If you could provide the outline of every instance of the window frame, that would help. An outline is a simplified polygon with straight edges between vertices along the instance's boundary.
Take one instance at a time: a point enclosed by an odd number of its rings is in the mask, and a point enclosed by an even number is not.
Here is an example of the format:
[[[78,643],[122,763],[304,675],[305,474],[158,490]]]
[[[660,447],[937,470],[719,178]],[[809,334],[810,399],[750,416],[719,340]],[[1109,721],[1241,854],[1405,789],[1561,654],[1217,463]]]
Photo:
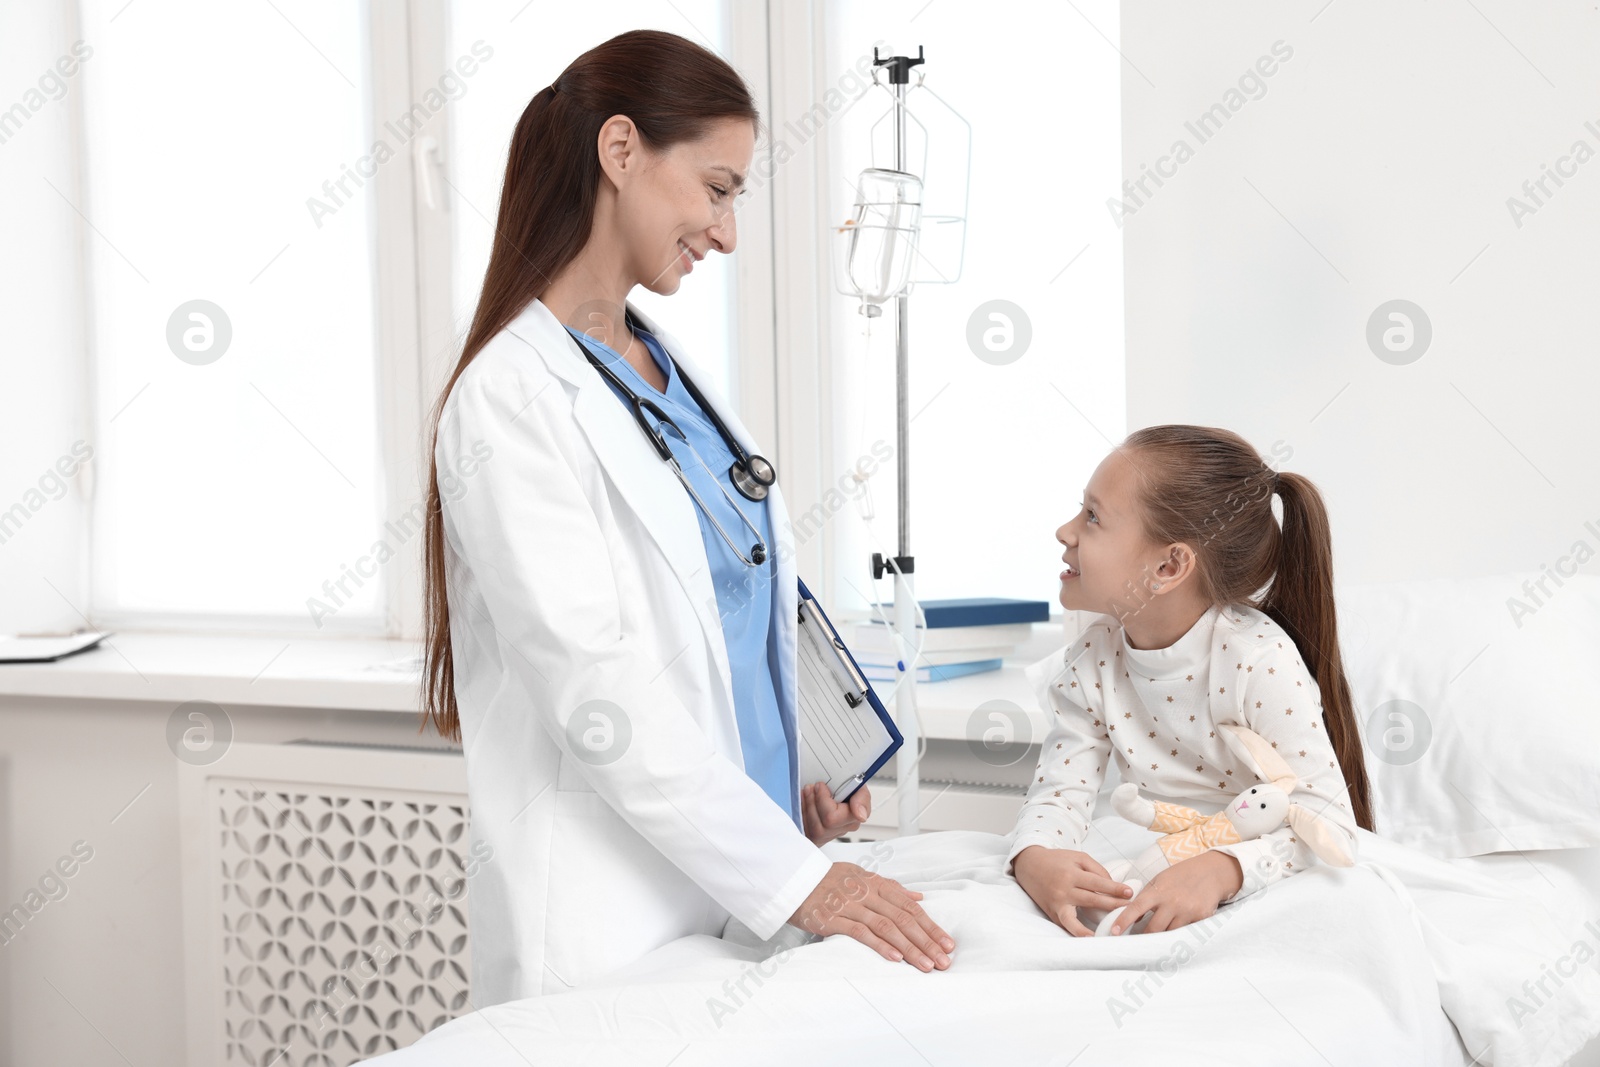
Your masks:
[[[826,83],[824,10],[811,0],[771,0],[759,5],[727,1],[729,60],[749,82],[764,122],[751,171],[765,177],[766,193],[751,195],[740,209],[732,324],[735,352],[730,362],[730,398],[746,427],[778,466],[791,520],[820,504],[833,463],[831,404],[829,266],[827,249],[821,246],[828,154],[827,137],[816,137],[781,167],[775,163],[773,137],[782,133],[784,118],[812,109]],[[408,512],[407,501],[424,503],[429,469],[432,409],[461,352],[452,314],[453,252],[448,185],[431,209],[422,199],[419,173],[449,179],[451,106],[431,115],[402,149],[410,165],[385,166],[373,177],[373,245],[377,451],[383,468],[380,511],[372,516],[374,530]],[[378,609],[372,614],[337,613],[318,626],[296,614],[177,612],[101,608],[90,573],[90,614],[96,626],[126,630],[278,634],[287,638],[380,637],[419,640],[423,638],[421,532],[406,539],[379,574]],[[408,0],[365,6],[371,65],[368,130],[378,130],[384,116],[403,113],[447,66],[448,0]],[[834,565],[826,538],[799,547],[796,569],[830,589]],[[79,123],[78,166],[87,166],[88,149]],[[91,540],[98,529],[93,502],[87,518]],[[85,386],[93,409],[93,378]],[[92,315],[94,293],[85,294]]]

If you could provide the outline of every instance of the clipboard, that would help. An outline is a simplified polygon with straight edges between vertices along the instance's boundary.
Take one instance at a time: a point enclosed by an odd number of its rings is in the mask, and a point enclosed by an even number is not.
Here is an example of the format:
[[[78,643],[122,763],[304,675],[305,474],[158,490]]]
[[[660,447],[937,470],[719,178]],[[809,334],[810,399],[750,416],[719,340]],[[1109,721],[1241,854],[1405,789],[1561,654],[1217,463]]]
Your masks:
[[[845,802],[899,750],[904,740],[882,703],[816,599],[800,579],[799,586],[796,672],[802,782],[826,781],[836,802]]]

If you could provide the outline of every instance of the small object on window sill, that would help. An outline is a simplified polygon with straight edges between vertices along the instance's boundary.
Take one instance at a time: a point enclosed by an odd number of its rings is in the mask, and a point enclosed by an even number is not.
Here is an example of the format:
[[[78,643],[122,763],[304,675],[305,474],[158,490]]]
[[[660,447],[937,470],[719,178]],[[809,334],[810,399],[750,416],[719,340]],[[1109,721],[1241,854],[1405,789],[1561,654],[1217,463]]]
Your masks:
[[[86,630],[68,634],[46,634],[0,635],[0,664],[51,662],[95,647],[106,637],[111,636],[111,632],[95,630]]]

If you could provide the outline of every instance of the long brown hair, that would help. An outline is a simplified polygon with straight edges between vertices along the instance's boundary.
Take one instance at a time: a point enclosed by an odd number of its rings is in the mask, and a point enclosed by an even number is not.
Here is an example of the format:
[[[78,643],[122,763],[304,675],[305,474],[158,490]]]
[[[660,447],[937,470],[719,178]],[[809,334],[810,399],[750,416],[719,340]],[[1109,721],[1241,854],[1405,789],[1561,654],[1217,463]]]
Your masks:
[[[546,291],[554,278],[580,253],[590,236],[601,177],[597,145],[600,129],[614,115],[631,118],[645,145],[656,152],[701,138],[716,119],[733,118],[750,120],[760,136],[760,118],[749,89],[738,73],[720,57],[687,39],[666,32],[642,30],[623,33],[578,56],[551,84],[532,96],[512,135],[489,262],[462,355],[432,409],[426,520],[423,548],[425,636],[422,729],[430,725],[444,738],[460,741],[460,724],[455,693],[446,584],[445,539],[434,449],[443,405],[460,374],[489,341]]]
[[[1140,429],[1129,435],[1121,448],[1137,473],[1138,496],[1146,534],[1156,544],[1186,543],[1196,550],[1197,580],[1212,604],[1246,603],[1270,617],[1293,639],[1321,692],[1323,720],[1347,784],[1356,824],[1373,831],[1370,790],[1350,689],[1342,664],[1333,591],[1331,532],[1324,503],[1315,485],[1301,474],[1273,470],[1244,438],[1226,429],[1189,425],[1162,425]],[[1282,499],[1282,527],[1270,505],[1274,492]]]

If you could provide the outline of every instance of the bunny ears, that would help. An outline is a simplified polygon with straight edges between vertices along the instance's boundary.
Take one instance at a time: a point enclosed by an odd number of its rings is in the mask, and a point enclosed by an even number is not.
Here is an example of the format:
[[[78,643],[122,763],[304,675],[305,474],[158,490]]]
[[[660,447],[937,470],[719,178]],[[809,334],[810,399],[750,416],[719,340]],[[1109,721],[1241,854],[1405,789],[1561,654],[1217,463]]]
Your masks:
[[[1232,750],[1235,755],[1287,794],[1293,793],[1298,784],[1298,779],[1270,743],[1259,735],[1245,727],[1226,723],[1219,724],[1224,743]]]
[[[1246,727],[1223,723],[1219,725],[1225,744],[1243,761],[1287,795],[1292,795],[1300,781],[1268,741]],[[1352,866],[1354,861],[1342,838],[1332,825],[1318,813],[1291,801],[1287,814],[1287,822],[1322,861],[1334,866]]]

